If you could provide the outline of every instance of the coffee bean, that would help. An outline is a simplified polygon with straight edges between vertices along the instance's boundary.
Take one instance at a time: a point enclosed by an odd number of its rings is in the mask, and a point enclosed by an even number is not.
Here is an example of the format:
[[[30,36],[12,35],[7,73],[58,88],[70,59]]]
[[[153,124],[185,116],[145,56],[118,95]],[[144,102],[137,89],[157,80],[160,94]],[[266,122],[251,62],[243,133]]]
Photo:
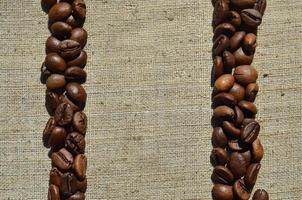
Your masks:
[[[81,193],[85,193],[87,189],[87,179],[86,178],[82,181],[78,181],[77,186],[78,187],[78,191],[83,192]]]
[[[252,28],[256,28],[261,24],[262,20],[262,16],[260,12],[254,9],[245,9],[241,11],[241,16],[242,20],[247,26]]]
[[[51,31],[54,36],[61,39],[65,39],[70,37],[72,31],[72,27],[68,24],[64,22],[59,21],[54,23],[53,23],[50,28]]]
[[[49,10],[48,17],[49,15],[49,20],[50,22],[63,21],[67,19],[71,14],[72,12],[72,8],[70,4],[69,3],[61,2],[56,4]]]
[[[51,73],[47,68],[45,64],[45,62],[43,62],[41,66],[41,71],[40,80],[42,84],[46,84],[46,82],[48,78],[51,74]]]
[[[223,120],[227,120],[234,121],[235,115],[234,110],[232,108],[225,106],[219,106],[214,109],[213,116],[217,119]]]
[[[60,43],[59,48],[59,54],[65,59],[70,60],[74,59],[80,55],[81,51],[81,46],[77,41],[71,40],[67,39],[69,40],[64,40]]]
[[[222,105],[225,105],[229,107],[234,108],[235,104],[236,106],[236,101],[234,97],[234,96],[229,93],[221,92],[223,93],[220,93],[215,96],[214,97],[212,101],[213,103],[212,107],[215,108]]]
[[[46,92],[45,103],[46,108],[49,114],[49,115],[53,116],[56,109],[59,104],[59,95],[57,93],[53,92]]]
[[[62,172],[61,172],[57,169],[59,168],[53,167],[50,172],[49,175],[50,176],[49,183],[57,186],[60,187],[61,183],[61,179],[63,175]]]
[[[236,179],[239,178],[240,178],[245,175],[247,168],[247,164],[245,159],[241,154],[237,152],[233,152],[230,156],[230,161],[229,159],[228,167],[231,171]]]
[[[76,28],[72,30],[70,39],[78,42],[81,46],[81,48],[84,48],[87,42],[87,40],[88,36],[86,31],[82,28]]]
[[[260,12],[262,16],[263,16],[267,5],[266,0],[256,0],[256,2],[254,6],[254,10],[255,9]]]
[[[245,95],[245,91],[244,87],[243,87],[237,83],[235,82],[233,86],[229,91],[230,94],[233,95],[236,100],[236,102],[239,102],[244,99]]]
[[[46,148],[50,148],[48,141],[53,129],[56,127],[56,123],[53,117],[51,117],[48,121],[45,128],[44,127],[43,136],[43,143]]]
[[[242,8],[251,7],[256,3],[256,0],[231,0],[231,3],[235,6]]]
[[[267,192],[266,191],[262,189],[259,189],[255,191],[253,198],[253,200],[269,200],[269,196]]]
[[[244,31],[238,31],[240,32],[236,32],[230,39],[230,50],[233,52],[239,48],[240,48],[241,45],[244,38],[246,34]]]
[[[215,200],[233,200],[233,193],[232,186],[221,184],[216,184],[213,186],[212,193],[212,198]]]
[[[236,128],[233,123],[232,123],[228,121],[224,121],[222,124],[223,129],[226,134],[232,137],[239,137],[240,135],[240,129]]]
[[[59,89],[64,87],[66,83],[65,79],[63,75],[55,74],[53,74],[49,76],[46,82],[46,85],[48,89],[52,90]]]
[[[64,94],[60,96],[59,99],[61,103],[65,103],[70,105],[72,110],[75,112],[83,110],[83,107],[80,107],[76,105]]]
[[[247,169],[244,179],[244,181],[248,189],[252,190],[256,182],[258,174],[260,170],[261,166],[259,163],[254,163],[250,165]]]
[[[241,23],[241,17],[239,13],[235,11],[229,11],[226,16],[226,20],[225,18],[226,22],[227,22],[231,24],[236,27],[238,27]]]
[[[245,54],[245,53],[242,49],[241,47],[238,49],[233,53],[236,63],[237,66],[242,65],[250,65],[252,63],[254,56],[253,54],[249,55]]]
[[[80,106],[85,104],[86,102],[87,95],[85,90],[80,84],[72,82],[73,83],[68,83],[66,86],[66,94],[68,98],[72,100],[75,104]]]
[[[242,46],[245,53],[246,51],[249,55],[254,54],[257,44],[256,41],[257,37],[256,35],[252,33],[247,33],[249,34],[246,34],[243,40],[243,46]]]
[[[86,82],[87,74],[83,69],[79,67],[74,66],[72,67],[67,68],[67,69],[64,74],[65,78],[68,82],[77,82],[81,84],[85,83]]]
[[[215,26],[221,23],[225,18],[226,17],[229,10],[229,4],[224,0],[217,0],[217,2],[215,4],[213,15],[213,25]]]
[[[80,154],[84,154],[85,150],[85,145],[86,145],[84,136],[82,134],[75,132],[69,133],[66,139],[65,145],[68,150],[73,154],[76,155]]]
[[[231,24],[227,23],[222,23],[220,24],[215,28],[214,33],[214,38],[213,36],[214,40],[212,41],[216,41],[215,40],[219,35],[223,34],[230,38],[230,37],[234,36],[233,35],[236,31],[235,27]]]
[[[259,135],[260,127],[259,123],[256,122],[252,122],[250,123],[243,128],[241,130],[241,137],[242,141],[244,141],[246,143],[250,144],[254,142],[258,136]]]
[[[251,84],[247,85],[245,93],[245,98],[247,101],[254,102],[258,93],[259,89],[259,87],[257,83],[249,83]]]
[[[85,197],[84,193],[80,192],[78,192],[68,198],[67,200],[85,200]]]
[[[239,102],[238,105],[245,115],[247,117],[251,117],[253,118],[257,113],[257,109],[254,103],[247,101],[243,100]]]
[[[238,106],[235,106],[235,110],[234,108],[236,118],[235,119],[235,123],[234,121],[235,126],[240,127],[241,127],[241,125],[244,119],[244,114]]]
[[[86,176],[87,163],[87,159],[84,154],[80,154],[76,156],[74,162],[74,169],[75,173],[79,180],[84,180]]]
[[[242,123],[242,127],[243,127],[252,122],[256,122],[257,121],[253,118],[244,118],[243,122]]]
[[[50,185],[49,187],[48,194],[48,200],[60,200],[60,192],[58,187],[54,185]]]
[[[53,53],[57,53],[59,50],[59,45],[61,41],[56,38],[52,36],[51,36],[47,39],[46,44],[46,54]]]
[[[232,185],[233,183],[234,177],[232,173],[229,169],[224,166],[216,166],[213,171],[211,178],[214,184],[215,183],[219,183],[228,185]]]
[[[230,90],[233,86],[235,81],[234,76],[233,76],[230,74],[225,74],[221,76],[216,80],[214,86],[216,91],[217,90],[219,92],[226,92]]]
[[[54,115],[55,120],[59,125],[63,126],[68,124],[72,122],[74,112],[69,104],[65,103],[61,103],[57,108]]]
[[[85,136],[87,128],[87,118],[84,112],[76,112],[73,117],[73,128],[80,133]]]
[[[238,179],[234,184],[233,186],[234,196],[239,199],[242,200],[249,200],[250,196],[251,196],[251,192],[247,189],[245,184],[243,180],[242,179]]]
[[[41,6],[43,10],[47,13],[51,7],[57,3],[57,0],[41,0]]]
[[[86,18],[86,5],[84,1],[82,0],[74,0],[73,4],[72,5],[73,10],[73,14],[75,17],[80,19],[83,20]]]
[[[60,148],[64,147],[65,141],[67,134],[65,129],[61,127],[57,126],[52,130],[52,131],[49,137],[48,144],[51,148],[56,149],[60,149]]]
[[[215,80],[221,76],[224,72],[224,69],[222,57],[218,56],[215,56],[214,60],[213,61],[213,74],[214,78],[213,76],[214,80]]]
[[[67,62],[67,65],[68,67],[75,66],[82,68],[84,68],[86,66],[87,60],[87,56],[86,52],[82,50],[79,56],[73,60]]]
[[[234,76],[237,82],[238,82],[243,85],[248,85],[248,84],[256,82],[257,78],[258,78],[258,74],[255,68],[249,65],[242,65],[237,67],[236,67],[234,72]]]
[[[66,64],[65,60],[57,54],[55,53],[51,53],[47,55],[45,59],[45,64],[47,68],[51,71],[55,73],[63,73],[67,67]]]
[[[71,167],[73,163],[73,158],[72,154],[68,152],[64,147],[57,152],[52,153],[51,157],[53,165],[64,171],[66,171],[71,168]]]
[[[228,148],[232,151],[240,152],[245,150],[249,147],[245,145],[247,144],[243,144],[240,140],[235,139],[233,140],[229,140],[228,143]]]
[[[241,153],[241,154],[245,159],[248,167],[250,165],[252,158],[251,152],[252,151],[248,150]]]
[[[227,152],[222,148],[214,148],[211,153],[210,160],[212,165],[215,166],[220,166],[218,165],[224,166],[228,161],[229,160]]]
[[[224,51],[223,54],[222,53],[224,67],[229,68],[227,69],[231,69],[235,67],[236,65],[236,60],[233,54],[228,51]],[[230,70],[229,70],[230,72],[232,71]]]
[[[219,55],[229,47],[230,43],[229,38],[226,36],[222,34],[223,35],[218,36],[216,40],[214,41],[213,48],[213,54],[214,56],[218,56]]]
[[[83,27],[85,20],[82,20],[73,16],[72,14],[65,22],[70,25],[73,29],[75,28],[79,28]]]
[[[264,149],[259,139],[256,139],[252,144],[252,153],[253,161],[257,163],[258,163],[262,160],[264,153]]]
[[[60,187],[62,195],[66,198],[67,198],[76,193],[78,189],[78,181],[74,174],[69,172],[67,173],[66,173],[62,176],[61,183]]]
[[[217,147],[224,148],[227,146],[228,142],[227,138],[223,131],[221,127],[215,127],[213,130],[212,135],[212,139],[211,139],[213,147]]]

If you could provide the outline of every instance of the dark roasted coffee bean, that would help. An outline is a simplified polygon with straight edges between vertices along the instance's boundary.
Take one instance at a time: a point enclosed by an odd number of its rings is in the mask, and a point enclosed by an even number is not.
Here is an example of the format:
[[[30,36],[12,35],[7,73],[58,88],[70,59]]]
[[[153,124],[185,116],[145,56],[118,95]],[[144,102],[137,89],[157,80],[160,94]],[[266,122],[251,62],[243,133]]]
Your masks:
[[[53,53],[57,53],[59,50],[59,45],[61,41],[56,38],[52,36],[51,36],[47,39],[46,44],[46,54]]]
[[[60,187],[62,195],[66,198],[67,198],[76,193],[78,189],[78,181],[74,174],[72,173],[67,173],[63,174]]]
[[[248,190],[243,180],[242,179],[238,179],[234,184],[233,186],[234,196],[239,199],[242,200],[249,200],[250,196],[251,196],[251,192]]]
[[[263,16],[267,5],[266,0],[256,0],[256,2],[254,6],[254,10],[255,9],[260,12],[262,16]]]
[[[233,152],[230,156],[230,161],[229,159],[228,167],[231,171],[236,179],[239,178],[240,178],[245,175],[247,168],[247,164],[245,159],[241,154],[237,152]]]
[[[52,131],[49,137],[49,138],[48,142],[50,147],[54,149],[58,149],[64,147],[65,141],[67,134],[65,129],[61,127],[57,126],[52,130]]]
[[[47,13],[51,7],[57,3],[57,0],[41,0],[41,6],[43,10]]]
[[[252,33],[247,33],[249,34],[246,34],[243,40],[243,44],[242,49],[243,47],[244,52],[248,52],[246,53],[250,55],[253,54],[254,54],[257,44],[256,41],[257,37],[256,35]]]
[[[84,48],[87,42],[87,38],[88,36],[86,31],[82,28],[76,28],[72,30],[70,39],[76,41],[80,44],[82,48]]]
[[[217,2],[215,3],[213,15],[213,25],[215,26],[221,23],[225,18],[226,17],[229,10],[229,3],[228,3],[224,0],[217,0]]]
[[[257,113],[257,109],[254,103],[248,101],[242,100],[244,101],[240,101],[238,104],[238,105],[245,115],[247,117],[254,117]]]
[[[82,50],[79,56],[73,60],[67,62],[67,65],[68,67],[75,66],[82,68],[84,68],[86,66],[87,60],[87,56],[86,52]]]
[[[79,84],[77,83],[68,83],[66,86],[66,93],[67,97],[75,103],[75,104],[80,106],[85,104],[87,96],[85,89]]]
[[[234,68],[236,64],[236,60],[233,54],[228,51],[224,51],[222,55],[223,59],[223,63],[224,67],[230,69]]]
[[[225,105],[232,108],[236,105],[236,101],[233,95],[232,95],[228,93],[223,92],[221,93],[220,93],[213,97],[213,106],[211,107],[216,108],[218,106]]]
[[[47,110],[49,114],[49,115],[53,116],[56,109],[59,104],[59,95],[57,93],[53,92],[47,92],[46,94],[45,101],[45,105]]]
[[[223,35],[218,36],[214,42],[213,47],[213,54],[214,56],[218,56],[219,55],[229,47],[230,43],[229,38],[226,36],[222,34]]]
[[[237,140],[233,139],[235,140],[229,140],[228,143],[228,148],[232,151],[240,152],[245,150],[249,147],[247,146],[240,141],[241,140]]]
[[[250,65],[252,63],[254,56],[253,54],[249,55],[245,54],[245,53],[242,49],[241,47],[238,49],[233,53],[236,63],[237,66],[242,65]]]
[[[256,139],[252,144],[252,156],[253,162],[259,163],[262,159],[264,154],[264,150],[262,145],[259,139]]]
[[[69,3],[61,2],[56,4],[49,10],[48,17],[49,15],[49,20],[50,22],[63,21],[67,19],[71,14],[72,12],[72,8],[70,4]]]
[[[253,196],[253,199],[251,200],[269,200],[269,196],[267,192],[266,191],[262,189],[257,189],[259,190],[256,190]]]
[[[73,10],[73,14],[75,17],[80,19],[83,20],[86,18],[86,5],[84,1],[82,0],[74,0],[73,4],[72,5]]]
[[[236,100],[236,102],[239,102],[244,99],[245,95],[245,91],[244,87],[243,87],[239,84],[238,83],[234,83],[233,87],[229,90],[229,93],[234,96],[234,97]]]
[[[71,168],[71,167],[73,163],[73,158],[72,154],[68,152],[64,147],[57,152],[52,153],[51,157],[53,165],[64,171],[66,171]]]
[[[47,55],[45,59],[45,64],[47,68],[51,71],[55,73],[63,73],[65,70],[67,66],[65,61],[62,57],[55,53],[51,53]]]
[[[262,16],[260,12],[254,9],[245,9],[241,11],[241,16],[242,20],[246,26],[247,25],[248,27],[255,28],[256,28],[261,24],[262,20]]]
[[[222,23],[220,24],[215,28],[214,33],[214,42],[215,40],[219,35],[223,34],[230,38],[230,37],[234,36],[233,35],[236,31],[235,27],[231,24],[227,23]]]
[[[247,101],[254,102],[254,100],[255,100],[259,90],[259,87],[257,83],[249,83],[251,84],[247,85],[245,93],[245,98]]]
[[[222,124],[223,129],[226,134],[232,137],[239,137],[240,135],[240,129],[236,128],[234,124],[228,121],[224,121]]]
[[[48,78],[51,74],[51,73],[47,68],[45,64],[45,62],[43,62],[41,66],[41,73],[40,80],[42,84],[46,84],[46,82]]]
[[[248,150],[246,151],[245,151],[241,153],[244,158],[245,158],[247,165],[248,167],[250,165],[252,158],[251,152],[252,151]]]
[[[236,49],[240,48],[241,45],[244,38],[246,34],[244,31],[238,31],[240,32],[236,32],[230,39],[230,49],[232,52],[238,50]]]
[[[215,183],[219,183],[223,184],[232,185],[233,183],[234,177],[232,173],[229,169],[224,166],[216,166],[213,171],[211,178],[214,184]]]
[[[85,151],[85,145],[86,145],[84,136],[82,134],[75,132],[69,133],[66,139],[65,145],[68,150],[73,154],[77,155],[78,154],[83,154]]]
[[[212,198],[215,200],[233,200],[233,193],[232,186],[221,184],[216,184],[213,186],[212,193]]]
[[[224,69],[222,57],[218,56],[215,56],[215,57],[213,61],[213,72],[214,80],[215,80],[221,76],[224,72]]]
[[[74,59],[80,55],[81,51],[81,46],[77,41],[71,40],[67,39],[69,40],[63,40],[59,45],[59,54],[65,59],[70,60]]]
[[[76,156],[74,162],[74,169],[75,173],[79,180],[84,180],[86,176],[87,163],[87,159],[84,154],[80,154]]]
[[[256,2],[256,0],[231,0],[231,2],[234,6],[242,8],[252,7]]]
[[[85,193],[87,189],[87,179],[86,178],[82,181],[78,181],[77,185],[78,189],[78,191]]]
[[[64,74],[65,78],[68,82],[77,82],[81,84],[85,83],[86,82],[87,74],[82,68],[75,66],[71,67],[67,68],[67,69]]]
[[[66,83],[65,78],[63,75],[57,74],[53,74],[49,76],[46,82],[46,85],[49,90],[53,90],[62,88],[64,87]]]
[[[85,197],[84,193],[80,192],[78,192],[68,198],[67,200],[85,200]]]
[[[71,26],[73,28],[79,28],[83,27],[85,20],[82,20],[73,16],[72,14],[65,22]]]
[[[228,161],[229,160],[227,152],[222,148],[214,148],[211,153],[210,160],[212,165],[215,166],[220,166],[218,165],[224,166]]]
[[[54,185],[50,185],[49,187],[48,194],[48,200],[60,200],[60,192],[58,186]]]
[[[259,123],[256,122],[252,122],[248,124],[241,129],[241,137],[242,141],[244,141],[246,143],[250,144],[254,142],[258,136],[260,131],[260,127]]]
[[[234,108],[236,118],[235,119],[235,123],[234,121],[235,126],[240,127],[241,127],[241,125],[244,119],[244,114],[238,106],[235,106],[235,110]]]
[[[253,118],[244,118],[243,122],[242,123],[242,127],[243,127],[252,122],[256,122],[257,121]]]
[[[65,103],[61,103],[57,108],[54,115],[55,120],[59,125],[63,126],[68,124],[72,122],[74,112],[72,108],[69,104]]]
[[[261,166],[259,163],[253,163],[255,164],[251,164],[247,169],[244,179],[244,181],[248,189],[252,190],[256,182],[258,174],[260,170]]]
[[[216,127],[213,129],[212,136],[212,143],[213,147],[217,147],[224,148],[227,146],[228,142],[227,138],[223,131],[221,127]]]
[[[68,24],[64,22],[59,21],[54,23],[53,23],[50,28],[51,31],[54,36],[61,39],[65,39],[70,37],[72,31],[72,27]]]
[[[73,117],[73,126],[74,130],[78,131],[80,133],[85,136],[87,128],[87,118],[84,112],[76,112]]]
[[[235,11],[229,11],[226,16],[226,22],[230,23],[231,24],[236,27],[240,25],[241,23],[241,17],[239,13]]]
[[[56,123],[53,117],[51,117],[48,121],[45,128],[43,132],[43,143],[46,148],[50,148],[48,141],[53,129],[56,127]]]
[[[59,97],[60,103],[65,103],[70,105],[72,110],[75,112],[82,110],[83,109],[73,103],[64,93],[63,95],[62,95]]]
[[[219,106],[214,109],[214,113],[213,114],[216,119],[227,120],[234,121],[235,115],[235,113],[233,109],[227,106]]]
[[[50,172],[49,175],[50,176],[49,183],[57,186],[60,187],[61,183],[61,179],[63,174],[62,175],[62,171],[61,173],[58,169],[59,168],[53,167]]]
[[[219,92],[227,92],[233,87],[235,80],[234,76],[230,74],[225,74],[221,76],[216,80],[214,86],[216,91],[217,90]]]
[[[257,78],[258,78],[258,74],[255,68],[249,65],[242,65],[237,67],[236,67],[234,72],[234,76],[237,82],[238,82],[243,85],[248,85],[248,84],[256,82]]]

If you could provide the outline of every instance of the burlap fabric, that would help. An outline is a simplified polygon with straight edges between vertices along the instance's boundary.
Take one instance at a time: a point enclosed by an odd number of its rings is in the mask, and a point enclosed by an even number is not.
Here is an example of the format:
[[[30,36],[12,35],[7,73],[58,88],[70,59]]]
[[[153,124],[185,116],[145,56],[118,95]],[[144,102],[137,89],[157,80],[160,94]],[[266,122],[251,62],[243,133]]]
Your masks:
[[[87,68],[89,79],[86,85],[89,96],[86,110],[89,118],[89,132],[87,136],[87,153],[89,161],[87,199],[108,200],[209,200],[211,187],[209,155],[211,150],[210,102],[211,36],[212,6],[210,0],[87,0],[88,8],[88,16],[86,27],[90,36],[88,47],[89,61]],[[49,34],[47,28],[47,17],[41,10],[39,0],[0,0],[0,103],[0,199],[46,199],[50,164],[47,153],[41,142],[42,131],[48,118],[44,105],[44,95],[45,87],[39,83],[40,66],[44,58],[44,43]],[[302,62],[301,41],[302,0],[270,0],[264,20],[259,32],[258,48],[254,63],[259,71],[259,82],[261,90],[256,103],[259,107],[258,118],[262,125],[261,138],[266,148],[266,153],[256,188],[260,187],[268,190],[272,200],[302,200],[302,136],[302,121],[301,68]]]

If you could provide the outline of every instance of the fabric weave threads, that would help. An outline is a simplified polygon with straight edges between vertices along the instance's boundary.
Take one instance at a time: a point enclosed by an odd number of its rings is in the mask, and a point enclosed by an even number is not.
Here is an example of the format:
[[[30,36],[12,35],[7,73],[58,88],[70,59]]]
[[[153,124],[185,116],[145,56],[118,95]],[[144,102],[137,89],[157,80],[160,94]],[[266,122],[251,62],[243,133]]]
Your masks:
[[[210,1],[190,0],[158,0],[146,1],[140,0],[118,1],[92,0],[87,2],[88,14],[85,26],[89,32],[87,51],[90,56],[87,67],[88,81],[85,85],[89,96],[85,110],[90,120],[87,138],[87,153],[89,162],[87,199],[104,200],[152,200],[210,200],[211,183],[210,179],[211,169],[209,158],[211,147],[210,71],[212,66],[211,55],[211,31],[212,6]],[[44,86],[39,83],[39,73],[41,62],[44,57],[44,43],[49,33],[45,23],[47,17],[41,10],[39,1],[23,0],[0,0],[0,78],[1,82],[0,91],[0,178],[1,199],[44,199],[47,192],[50,162],[47,156],[47,149],[43,148],[41,137],[47,118],[47,114],[44,108]],[[262,126],[262,132],[260,136],[266,151],[256,188],[266,188],[272,200],[300,200],[302,195],[302,177],[300,173],[302,169],[302,133],[302,79],[301,36],[302,2],[298,0],[270,0],[259,32],[257,52],[253,62],[260,74],[259,83],[261,90],[256,102],[259,109],[258,118]]]

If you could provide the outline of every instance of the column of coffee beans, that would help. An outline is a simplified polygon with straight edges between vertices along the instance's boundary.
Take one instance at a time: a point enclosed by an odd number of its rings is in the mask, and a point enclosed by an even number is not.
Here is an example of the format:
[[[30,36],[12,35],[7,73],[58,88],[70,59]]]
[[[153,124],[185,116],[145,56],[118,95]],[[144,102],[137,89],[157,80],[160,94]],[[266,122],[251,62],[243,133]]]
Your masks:
[[[212,140],[213,149],[211,155],[211,162],[214,168],[211,178],[213,183],[212,196],[213,200],[249,200],[255,183],[261,166],[260,162],[263,157],[264,151],[263,147],[258,137],[260,130],[260,126],[255,117],[257,113],[257,109],[254,101],[257,95],[259,88],[257,82],[258,74],[254,66],[251,65],[255,54],[257,35],[257,28],[261,24],[266,5],[266,0],[211,0],[214,7],[213,20],[213,47],[212,51],[213,57],[213,68],[212,72],[213,84],[212,104],[213,112],[212,125],[213,127]],[[266,190],[257,190],[253,196],[253,200],[269,200]]]
[[[83,111],[85,106],[87,95],[82,85],[86,82],[87,73],[84,70],[87,60],[87,53],[83,50],[87,41],[87,32],[82,28],[85,20],[86,12],[86,6],[84,0],[41,0],[42,9],[48,14],[48,25],[51,35],[46,42],[46,57],[41,68],[41,82],[46,85],[46,108],[50,116],[43,133],[43,143],[46,148],[50,148],[49,155],[52,165],[50,173],[48,196],[49,200],[61,200],[65,199],[72,200],[84,200],[87,186],[86,172],[87,162],[85,155],[85,137],[87,126],[87,118]]]

